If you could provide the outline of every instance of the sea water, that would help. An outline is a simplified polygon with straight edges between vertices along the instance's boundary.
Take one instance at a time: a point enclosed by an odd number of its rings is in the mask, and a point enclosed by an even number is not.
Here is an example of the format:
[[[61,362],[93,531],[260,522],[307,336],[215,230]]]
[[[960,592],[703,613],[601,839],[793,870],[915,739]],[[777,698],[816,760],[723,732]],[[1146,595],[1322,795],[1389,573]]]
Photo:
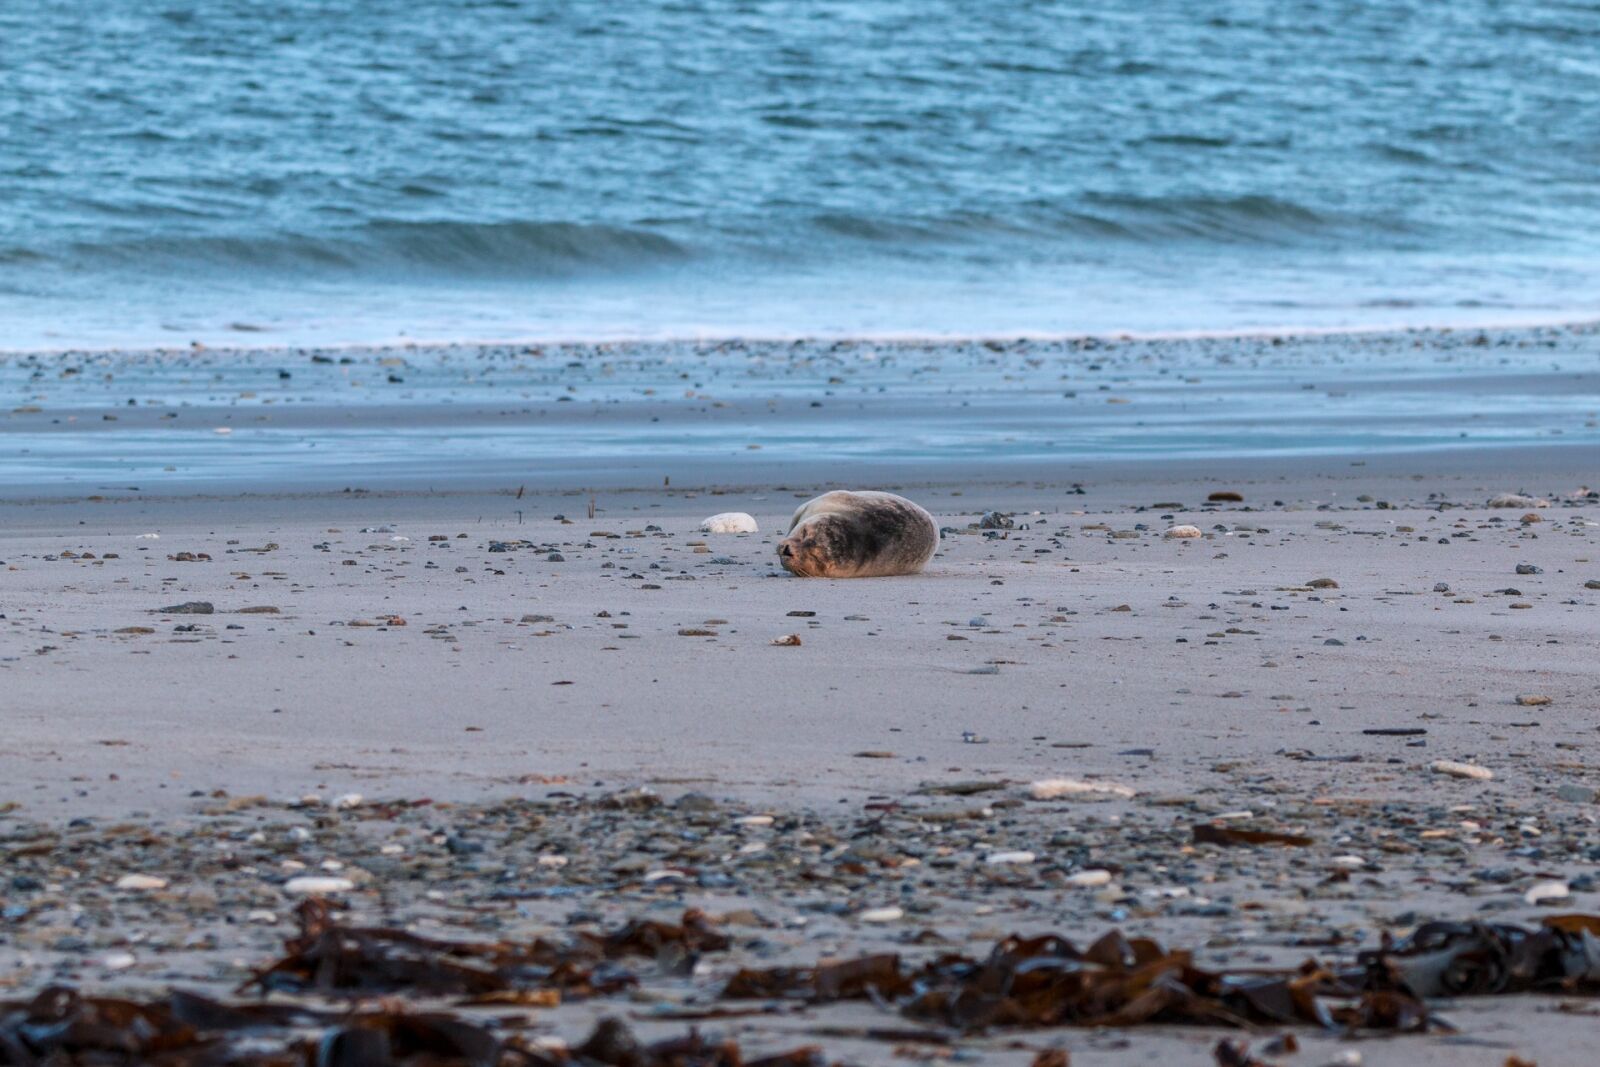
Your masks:
[[[426,339],[1060,334],[1546,321],[1593,317],[1600,300],[1600,4],[1500,0],[1230,0],[629,0],[37,0],[0,3],[0,350],[235,342],[257,345]]]

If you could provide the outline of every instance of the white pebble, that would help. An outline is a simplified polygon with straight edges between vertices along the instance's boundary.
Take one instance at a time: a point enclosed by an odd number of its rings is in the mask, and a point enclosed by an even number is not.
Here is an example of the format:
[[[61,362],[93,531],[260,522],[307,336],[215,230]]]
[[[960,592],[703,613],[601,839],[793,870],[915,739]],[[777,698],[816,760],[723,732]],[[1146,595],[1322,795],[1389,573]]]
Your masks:
[[[1066,879],[1066,883],[1071,886],[1084,888],[1104,886],[1110,883],[1112,879],[1112,873],[1103,869],[1088,869],[1070,874]]]
[[[1356,855],[1343,855],[1334,857],[1331,861],[1335,866],[1348,869],[1358,869],[1363,867],[1367,864],[1364,858]]]
[[[316,895],[347,892],[354,889],[354,884],[350,879],[339,877],[304,876],[291,879],[282,886],[285,892],[296,895]]]
[[[1545,901],[1564,900],[1570,896],[1570,889],[1566,881],[1556,880],[1550,880],[1535,884],[1526,891],[1524,898],[1529,905],[1537,905]]]
[[[154,876],[141,874],[129,874],[122,877],[116,882],[116,888],[120,890],[138,891],[157,890],[166,888],[169,884],[166,879]]]
[[[1436,773],[1445,774],[1453,777],[1480,780],[1488,780],[1493,778],[1493,772],[1487,768],[1476,765],[1446,760],[1438,760],[1430,764],[1430,770]]]
[[[988,855],[985,862],[990,865],[1032,864],[1036,859],[1035,852],[1023,850],[994,852]]]
[[[262,909],[249,911],[246,916],[247,921],[251,923],[263,925],[275,925],[278,921],[278,916],[273,911]]]
[[[757,522],[751,515],[741,512],[729,512],[713,515],[702,521],[700,528],[703,533],[729,533],[738,534],[759,532]]]
[[[1093,782],[1059,778],[1034,781],[1029,787],[1029,793],[1034,799],[1045,800],[1077,795],[1094,794],[1112,795],[1126,798],[1136,795],[1136,791],[1130,787],[1108,782]]]
[[[1198,527],[1191,525],[1178,525],[1166,530],[1165,538],[1178,539],[1193,539],[1202,537],[1203,533]]]
[[[566,867],[569,862],[568,857],[562,855],[548,854],[538,856],[537,862],[538,866],[553,869],[560,869]]]
[[[734,821],[736,825],[755,827],[760,827],[771,826],[775,821],[773,816],[767,815],[752,815],[736,818]]]
[[[340,809],[354,809],[360,807],[364,800],[363,795],[358,793],[349,793],[336,798],[333,802],[333,807]]]
[[[233,431],[231,427],[219,427],[214,428],[213,433],[219,435],[231,435]]]
[[[660,869],[648,872],[644,876],[643,881],[647,883],[676,879],[680,880],[688,877],[687,872],[677,869]]]
[[[133,954],[125,951],[110,952],[101,959],[101,965],[108,970],[119,971],[130,969],[136,965],[137,959]]]
[[[870,923],[888,923],[897,921],[904,917],[904,910],[897,906],[882,907],[864,910],[856,916],[860,921]]]

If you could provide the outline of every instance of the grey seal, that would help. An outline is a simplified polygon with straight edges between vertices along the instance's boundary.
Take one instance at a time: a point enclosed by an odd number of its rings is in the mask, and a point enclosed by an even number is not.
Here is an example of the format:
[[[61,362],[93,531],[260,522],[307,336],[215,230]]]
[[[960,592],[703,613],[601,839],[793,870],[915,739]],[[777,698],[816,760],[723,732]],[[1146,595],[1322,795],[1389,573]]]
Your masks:
[[[874,491],[830,491],[798,507],[777,549],[781,565],[795,576],[845,578],[917,574],[934,555],[939,543],[939,530],[931,514],[916,503],[894,494]]]

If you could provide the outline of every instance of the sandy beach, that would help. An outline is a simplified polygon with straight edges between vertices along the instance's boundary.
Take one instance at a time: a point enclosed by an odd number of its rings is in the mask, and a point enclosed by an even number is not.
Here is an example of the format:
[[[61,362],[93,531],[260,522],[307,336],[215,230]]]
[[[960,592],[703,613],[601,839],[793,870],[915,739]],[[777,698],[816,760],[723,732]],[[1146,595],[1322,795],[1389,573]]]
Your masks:
[[[793,448],[741,479],[731,459],[655,484],[612,477],[439,491],[434,484],[296,493],[243,478],[202,491],[17,489],[0,506],[0,681],[5,717],[0,833],[11,857],[0,983],[21,992],[63,980],[101,989],[231,988],[276,952],[292,921],[288,878],[323,866],[351,877],[350,914],[466,936],[519,937],[702,908],[727,920],[736,948],[684,975],[652,977],[630,1006],[598,998],[536,1013],[533,1032],[576,1041],[598,1015],[625,1010],[643,1031],[662,1031],[739,966],[892,950],[923,959],[939,944],[977,953],[1004,934],[1055,931],[1086,943],[1112,927],[1193,948],[1204,966],[1296,965],[1309,954],[1341,959],[1430,918],[1531,923],[1550,913],[1600,911],[1595,651],[1600,633],[1600,454],[1577,442],[1334,455],[1049,459],[988,469],[979,458],[846,463]],[[1073,1064],[1208,1063],[1220,1031],[1187,1027],[999,1032],[926,1045],[863,1037],[895,1017],[866,1004],[706,1023],[762,1050],[821,1043],[827,1056],[877,1064],[924,1056],[1024,1063],[1046,1046],[1070,1049]],[[842,485],[898,490],[927,506],[945,530],[939,554],[922,576],[838,582],[794,579],[775,567],[775,533],[804,498]],[[1580,1063],[1593,1022],[1555,996],[1460,998],[1438,1008],[1460,1031],[1347,1043],[1302,1027],[1293,1063],[1501,1064],[1513,1053],[1543,1064]],[[1197,823],[1304,834],[1306,847],[1222,849],[1189,840]],[[703,535],[699,520],[725,510],[756,516],[759,535]],[[1029,783],[1061,777],[1100,791],[1037,800]],[[113,889],[131,871],[162,880],[154,893]],[[539,815],[507,837],[506,804]],[[978,529],[991,511],[1010,514],[1011,529]],[[1164,536],[1181,523],[1201,528],[1198,540]],[[862,920],[890,904],[903,912],[891,922]]]

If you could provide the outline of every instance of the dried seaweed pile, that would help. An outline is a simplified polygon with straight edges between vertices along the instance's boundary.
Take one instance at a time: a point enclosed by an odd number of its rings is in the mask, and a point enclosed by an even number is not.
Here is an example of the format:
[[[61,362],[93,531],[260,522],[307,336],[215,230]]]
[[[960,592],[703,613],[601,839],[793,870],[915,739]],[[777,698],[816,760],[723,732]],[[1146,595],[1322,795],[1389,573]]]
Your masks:
[[[891,953],[800,968],[741,969],[719,990],[721,999],[799,1000],[808,1004],[867,999],[953,1031],[1071,1026],[1128,1027],[1164,1023],[1235,1027],[1308,1023],[1334,1030],[1417,1032],[1445,1026],[1429,1011],[1426,997],[1531,992],[1600,993],[1600,916],[1564,914],[1531,929],[1514,925],[1436,922],[1421,926],[1408,938],[1365,952],[1343,969],[1308,961],[1296,970],[1211,971],[1195,966],[1191,953],[1112,931],[1082,950],[1060,936],[1004,939],[982,960],[947,953],[913,968]],[[478,1067],[798,1067],[822,1061],[813,1047],[747,1062],[737,1044],[689,1034],[646,1045],[615,1019],[604,1022],[581,1044],[568,1048],[529,1040],[523,1018],[484,1020],[449,1011],[409,1011],[384,1001],[382,1010],[329,1011],[299,1004],[222,1002],[177,990],[149,1001],[84,996],[66,987],[50,987],[29,1001],[0,1004],[0,1065],[145,1063],[175,1067]],[[613,965],[627,958],[651,959],[674,973],[687,973],[700,953],[726,951],[731,941],[701,913],[690,910],[679,924],[635,920],[608,934],[578,934],[570,943],[454,942],[424,938],[399,929],[342,925],[325,902],[313,899],[300,908],[301,929],[282,958],[256,973],[245,988],[340,996],[380,994],[459,997],[462,1005],[555,1004],[564,996],[599,996],[628,990],[639,980]],[[1252,1063],[1242,1046],[1218,1045],[1219,1062]]]
[[[436,940],[394,928],[348,926],[335,922],[329,904],[315,897],[299,905],[300,934],[286,942],[286,956],[258,972],[240,989],[361,994],[392,992],[474,998],[474,1002],[558,1003],[561,997],[576,998],[612,994],[639,984],[635,975],[615,962],[630,956],[653,960],[667,973],[688,973],[700,953],[727,950],[730,941],[699,911],[690,908],[678,925],[638,919],[607,935],[581,933],[568,945],[546,941],[473,943]],[[548,995],[540,998],[518,998],[510,995],[531,992]]]
[[[1293,971],[1210,971],[1195,966],[1190,951],[1168,950],[1153,940],[1108,933],[1083,951],[1061,936],[1004,939],[984,960],[948,954],[917,968],[907,968],[897,955],[878,955],[806,968],[742,969],[723,988],[725,998],[793,998],[813,1003],[862,998],[896,1005],[904,1015],[957,1028],[1082,1026],[1127,1027],[1160,1022],[1235,1027],[1269,1024],[1311,1024],[1330,1029],[1416,1032],[1447,1026],[1429,1011],[1425,997],[1542,991],[1600,993],[1600,916],[1553,916],[1537,929],[1502,924],[1428,923],[1404,940],[1361,954],[1355,967],[1336,968],[1311,960]]]
[[[146,1002],[85,996],[64,987],[51,987],[27,1003],[0,1002],[0,1063],[10,1067],[124,1064],[146,1064],[155,1067],[579,1067],[809,1067],[823,1063],[817,1051],[808,1047],[771,1057],[746,1060],[736,1042],[710,1040],[694,1032],[647,1045],[618,1020],[603,1020],[586,1041],[572,1049],[541,1047],[517,1035],[501,1038],[489,1027],[449,1013],[388,1011],[342,1015],[274,1005],[228,1005],[181,991]],[[321,1033],[264,1040],[264,1035],[314,1027]]]

